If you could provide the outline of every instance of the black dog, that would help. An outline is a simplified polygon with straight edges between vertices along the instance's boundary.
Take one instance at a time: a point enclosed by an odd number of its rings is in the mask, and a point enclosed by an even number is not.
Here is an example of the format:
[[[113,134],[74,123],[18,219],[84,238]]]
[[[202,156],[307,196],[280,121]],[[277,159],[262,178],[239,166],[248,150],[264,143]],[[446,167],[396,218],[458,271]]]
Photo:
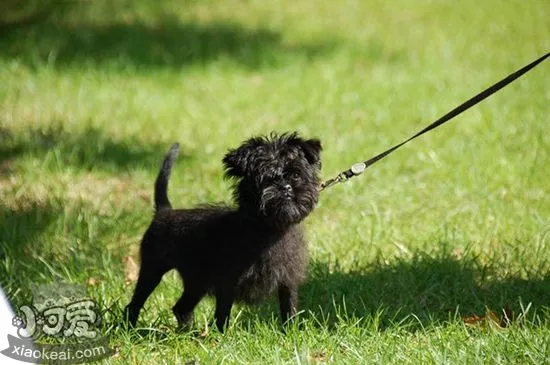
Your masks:
[[[126,314],[130,324],[134,326],[144,302],[159,283],[164,273],[174,268],[178,270],[184,280],[184,292],[173,308],[179,327],[190,324],[194,308],[205,294],[214,294],[216,298],[215,320],[220,331],[227,324],[234,301],[255,302],[277,291],[283,323],[297,312],[297,288],[306,276],[307,250],[299,224],[314,208],[318,198],[321,143],[316,139],[303,140],[295,133],[251,138],[238,148],[228,152],[223,160],[227,177],[235,179],[234,192],[237,207],[217,206],[206,206],[193,209],[173,210],[167,196],[167,184],[171,168],[179,149],[178,143],[174,145],[166,157],[155,184],[155,215],[141,242],[141,267],[138,281],[132,300],[126,308]]]

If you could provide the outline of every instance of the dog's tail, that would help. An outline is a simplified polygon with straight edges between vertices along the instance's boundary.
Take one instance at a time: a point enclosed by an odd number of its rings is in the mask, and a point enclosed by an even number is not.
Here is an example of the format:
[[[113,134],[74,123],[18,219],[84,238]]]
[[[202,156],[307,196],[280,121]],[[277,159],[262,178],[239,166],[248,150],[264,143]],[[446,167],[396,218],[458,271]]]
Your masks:
[[[154,200],[155,198],[155,209],[157,212],[166,209],[171,209],[171,204],[168,198],[167,194],[168,182],[172,167],[175,160],[179,152],[179,143],[175,143],[171,147],[164,160],[156,180],[155,185]]]

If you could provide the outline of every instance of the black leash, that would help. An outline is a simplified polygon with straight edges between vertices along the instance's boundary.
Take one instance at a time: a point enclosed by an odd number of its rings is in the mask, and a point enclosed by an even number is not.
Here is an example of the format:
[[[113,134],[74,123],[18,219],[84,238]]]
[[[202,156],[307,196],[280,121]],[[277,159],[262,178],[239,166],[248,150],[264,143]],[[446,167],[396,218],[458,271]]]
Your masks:
[[[509,84],[529,71],[550,56],[550,51],[536,60],[517,71],[509,75],[475,96],[463,103],[440,118],[419,132],[408,139],[377,155],[366,161],[354,164],[351,168],[342,172],[335,177],[322,183],[320,189],[321,191],[338,183],[346,181],[352,177],[357,176],[364,172],[368,167],[385,157],[408,142],[441,125],[455,117],[495,93]]]

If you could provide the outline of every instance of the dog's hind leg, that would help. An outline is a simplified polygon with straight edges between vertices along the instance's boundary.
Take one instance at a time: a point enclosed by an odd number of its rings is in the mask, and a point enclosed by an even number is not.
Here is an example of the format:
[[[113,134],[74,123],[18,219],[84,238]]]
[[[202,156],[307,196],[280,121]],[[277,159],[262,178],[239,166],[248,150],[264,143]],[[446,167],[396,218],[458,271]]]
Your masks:
[[[206,290],[202,288],[197,288],[190,285],[186,283],[185,286],[184,291],[179,299],[174,306],[172,310],[178,322],[178,327],[181,329],[191,326],[193,321],[193,311],[195,307],[206,293]]]
[[[155,262],[143,260],[135,290],[131,301],[125,309],[125,316],[131,326],[135,326],[141,309],[149,296],[161,281],[162,276],[170,269]]]

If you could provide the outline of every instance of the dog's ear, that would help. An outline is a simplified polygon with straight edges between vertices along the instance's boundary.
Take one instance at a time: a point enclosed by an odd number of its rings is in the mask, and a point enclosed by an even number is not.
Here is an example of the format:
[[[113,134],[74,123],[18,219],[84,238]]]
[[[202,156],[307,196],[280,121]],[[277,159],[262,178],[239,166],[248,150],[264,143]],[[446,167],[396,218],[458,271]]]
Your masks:
[[[229,150],[222,160],[225,168],[225,176],[230,177],[241,178],[247,175],[248,172],[251,171],[253,165],[258,151],[259,146],[264,142],[259,138],[251,138],[238,148]]]
[[[302,150],[308,162],[313,165],[317,165],[320,169],[320,153],[322,149],[321,143],[319,139],[311,139],[305,140],[299,139],[298,145]]]

